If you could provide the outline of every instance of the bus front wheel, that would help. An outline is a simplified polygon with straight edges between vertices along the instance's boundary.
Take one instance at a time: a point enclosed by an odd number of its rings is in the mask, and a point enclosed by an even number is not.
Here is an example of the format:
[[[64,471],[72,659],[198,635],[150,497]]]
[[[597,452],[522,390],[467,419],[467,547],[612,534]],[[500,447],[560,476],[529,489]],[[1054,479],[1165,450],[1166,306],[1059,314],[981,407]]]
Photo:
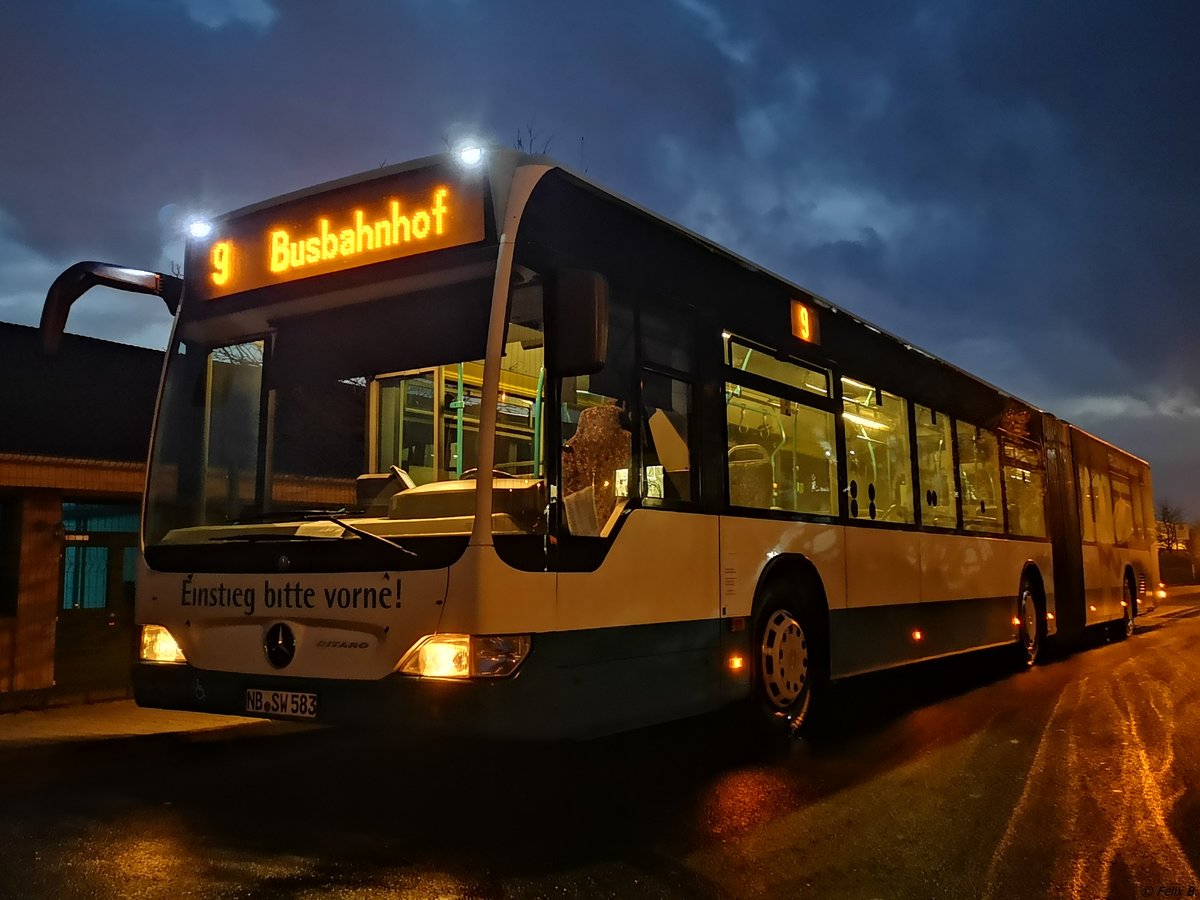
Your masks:
[[[767,586],[755,629],[755,702],[761,722],[769,734],[796,736],[811,732],[816,705],[822,694],[825,683],[823,628],[811,604],[796,596],[782,582]]]

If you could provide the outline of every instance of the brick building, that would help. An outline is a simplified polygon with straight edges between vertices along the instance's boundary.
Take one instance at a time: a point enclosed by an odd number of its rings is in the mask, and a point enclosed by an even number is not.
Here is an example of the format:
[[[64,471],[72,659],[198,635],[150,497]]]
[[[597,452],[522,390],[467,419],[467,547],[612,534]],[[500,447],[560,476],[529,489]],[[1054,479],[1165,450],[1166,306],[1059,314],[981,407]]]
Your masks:
[[[41,704],[60,698],[118,696],[128,691],[133,632],[133,579],[145,460],[163,353],[69,334],[57,356],[45,357],[35,328],[0,323],[0,708]]]

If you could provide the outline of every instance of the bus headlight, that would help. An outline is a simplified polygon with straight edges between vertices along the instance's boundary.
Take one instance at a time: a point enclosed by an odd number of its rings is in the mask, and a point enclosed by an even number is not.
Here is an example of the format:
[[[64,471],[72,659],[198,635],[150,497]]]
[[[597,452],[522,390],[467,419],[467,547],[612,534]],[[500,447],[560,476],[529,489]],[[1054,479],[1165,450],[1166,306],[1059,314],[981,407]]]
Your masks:
[[[529,635],[474,636],[471,641],[473,670],[472,674],[478,677],[501,677],[513,674],[528,653],[531,639]]]
[[[409,674],[433,677],[450,678],[465,678],[470,676],[470,638],[466,635],[444,634],[426,636],[411,648],[399,665],[400,671]]]
[[[501,677],[513,674],[530,650],[530,635],[487,635],[439,634],[425,636],[415,643],[400,661],[397,670],[405,674],[439,678]]]
[[[143,625],[141,631],[139,657],[141,661],[159,663],[186,663],[186,658],[177,642],[168,630],[160,625]]]

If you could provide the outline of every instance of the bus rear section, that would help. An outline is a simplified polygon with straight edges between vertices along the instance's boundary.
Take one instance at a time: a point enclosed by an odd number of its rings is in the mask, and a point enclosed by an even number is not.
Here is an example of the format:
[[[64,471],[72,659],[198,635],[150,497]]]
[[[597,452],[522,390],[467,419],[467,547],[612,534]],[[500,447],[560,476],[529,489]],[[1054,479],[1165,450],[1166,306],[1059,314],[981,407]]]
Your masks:
[[[1047,456],[1051,490],[1047,499],[1054,545],[1056,591],[1059,597],[1059,629],[1065,640],[1079,640],[1089,628],[1103,627],[1121,635],[1131,633],[1137,616],[1154,608],[1158,577],[1152,480],[1148,463],[1072,425],[1046,414]]]

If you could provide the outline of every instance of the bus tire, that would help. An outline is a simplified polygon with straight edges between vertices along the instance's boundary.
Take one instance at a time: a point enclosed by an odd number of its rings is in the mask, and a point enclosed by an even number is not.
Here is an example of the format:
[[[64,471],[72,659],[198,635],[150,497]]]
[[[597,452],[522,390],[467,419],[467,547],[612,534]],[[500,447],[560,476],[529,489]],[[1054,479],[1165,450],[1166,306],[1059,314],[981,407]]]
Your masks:
[[[1136,595],[1132,579],[1127,575],[1123,580],[1123,616],[1121,620],[1113,623],[1110,629],[1112,640],[1117,641],[1123,640],[1133,635],[1134,631],[1134,623],[1136,612]]]
[[[759,725],[766,736],[795,737],[812,734],[828,679],[826,628],[815,604],[793,585],[777,579],[765,587],[754,629],[754,695],[752,699]]]
[[[1046,627],[1044,607],[1036,579],[1027,571],[1021,577],[1017,601],[1017,616],[1019,620],[1018,659],[1023,668],[1033,667],[1038,661],[1045,643],[1046,635]]]

